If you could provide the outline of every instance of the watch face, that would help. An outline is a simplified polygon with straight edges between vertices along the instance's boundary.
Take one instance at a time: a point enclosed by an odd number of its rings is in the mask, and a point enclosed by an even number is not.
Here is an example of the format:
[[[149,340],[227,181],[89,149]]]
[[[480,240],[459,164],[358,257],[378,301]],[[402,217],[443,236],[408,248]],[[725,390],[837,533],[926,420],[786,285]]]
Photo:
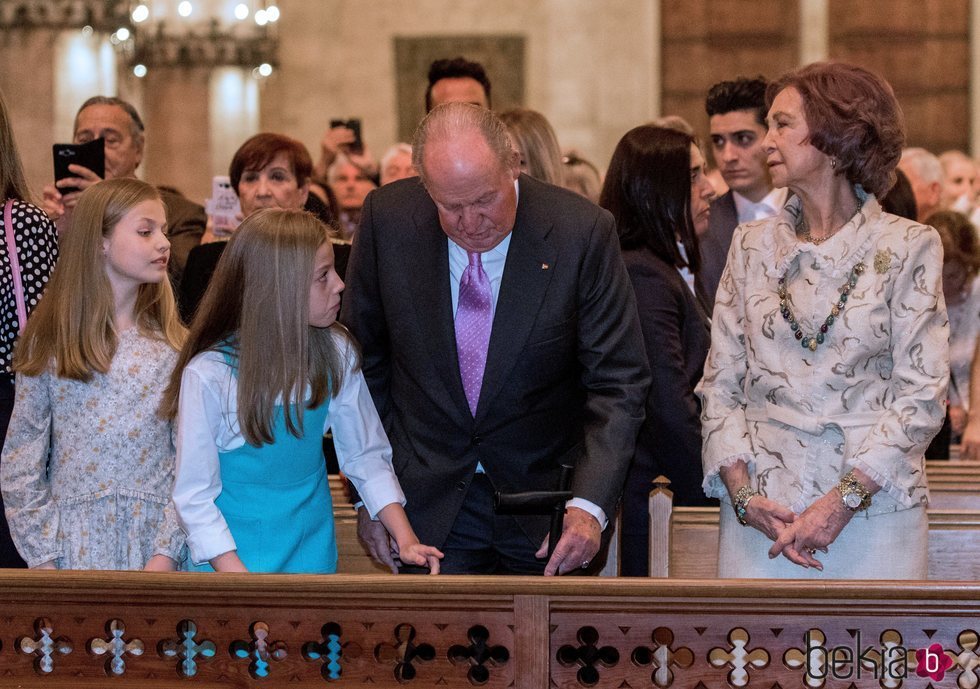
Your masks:
[[[843,496],[843,500],[846,506],[851,509],[857,509],[861,504],[862,500],[861,496],[855,493],[848,493],[847,495]]]

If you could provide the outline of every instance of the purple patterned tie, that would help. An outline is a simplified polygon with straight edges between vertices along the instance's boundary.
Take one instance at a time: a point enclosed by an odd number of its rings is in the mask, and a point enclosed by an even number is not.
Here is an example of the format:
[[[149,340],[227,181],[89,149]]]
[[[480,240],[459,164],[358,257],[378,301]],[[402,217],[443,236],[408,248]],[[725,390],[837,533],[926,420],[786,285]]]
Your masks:
[[[471,413],[475,416],[482,385],[492,324],[492,296],[489,278],[483,268],[479,253],[467,252],[469,264],[461,276],[455,324],[457,349],[461,376],[465,393]]]

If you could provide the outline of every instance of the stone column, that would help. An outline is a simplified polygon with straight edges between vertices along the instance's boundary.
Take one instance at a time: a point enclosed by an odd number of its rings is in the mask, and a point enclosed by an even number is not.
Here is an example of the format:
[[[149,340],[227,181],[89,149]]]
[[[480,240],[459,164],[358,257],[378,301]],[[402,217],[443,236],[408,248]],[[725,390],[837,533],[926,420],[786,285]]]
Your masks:
[[[211,69],[203,67],[150,69],[143,81],[143,116],[146,129],[146,146],[144,156],[144,176],[150,183],[173,186],[189,198],[200,204],[210,193],[212,172],[210,150],[209,78]]]
[[[54,48],[59,32],[48,29],[3,29],[0,41],[0,86],[29,184],[39,201],[41,188],[53,179],[53,168],[51,146],[53,142],[55,111],[54,101],[55,85],[53,60]]]

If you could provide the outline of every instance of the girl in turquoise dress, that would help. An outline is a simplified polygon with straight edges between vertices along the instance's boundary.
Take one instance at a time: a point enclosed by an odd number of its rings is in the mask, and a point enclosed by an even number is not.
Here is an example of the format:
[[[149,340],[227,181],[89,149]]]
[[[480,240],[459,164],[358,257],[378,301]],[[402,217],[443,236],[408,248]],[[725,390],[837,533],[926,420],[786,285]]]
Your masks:
[[[336,320],[343,283],[336,272],[325,225],[304,212],[269,209],[257,212],[244,221],[228,245],[194,321],[164,397],[164,410],[177,418],[177,464],[173,498],[190,552],[189,570],[332,573],[338,568],[332,508],[322,448],[323,432],[332,426],[341,469],[353,483],[372,518],[380,519],[392,536],[402,561],[438,571],[441,551],[419,543],[403,509],[405,499],[391,465],[391,449],[360,370],[355,345]]]

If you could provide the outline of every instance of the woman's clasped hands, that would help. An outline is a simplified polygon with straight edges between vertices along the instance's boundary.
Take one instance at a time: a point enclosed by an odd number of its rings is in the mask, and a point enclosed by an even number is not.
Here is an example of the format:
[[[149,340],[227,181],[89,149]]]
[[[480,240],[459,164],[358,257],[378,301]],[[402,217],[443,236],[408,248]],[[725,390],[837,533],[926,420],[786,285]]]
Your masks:
[[[760,529],[775,541],[769,552],[769,558],[775,558],[781,554],[793,563],[805,568],[813,567],[822,571],[824,565],[814,557],[818,550],[825,553],[854,514],[844,506],[839,495],[832,491],[817,500],[799,515],[794,515],[789,509],[765,499],[764,502],[772,504],[779,510],[778,515],[795,517],[783,522],[784,526],[778,529],[774,535],[764,529]],[[752,509],[759,502],[758,498],[750,503],[746,518],[749,524],[756,525],[750,518]],[[766,507],[760,503],[759,508]]]

